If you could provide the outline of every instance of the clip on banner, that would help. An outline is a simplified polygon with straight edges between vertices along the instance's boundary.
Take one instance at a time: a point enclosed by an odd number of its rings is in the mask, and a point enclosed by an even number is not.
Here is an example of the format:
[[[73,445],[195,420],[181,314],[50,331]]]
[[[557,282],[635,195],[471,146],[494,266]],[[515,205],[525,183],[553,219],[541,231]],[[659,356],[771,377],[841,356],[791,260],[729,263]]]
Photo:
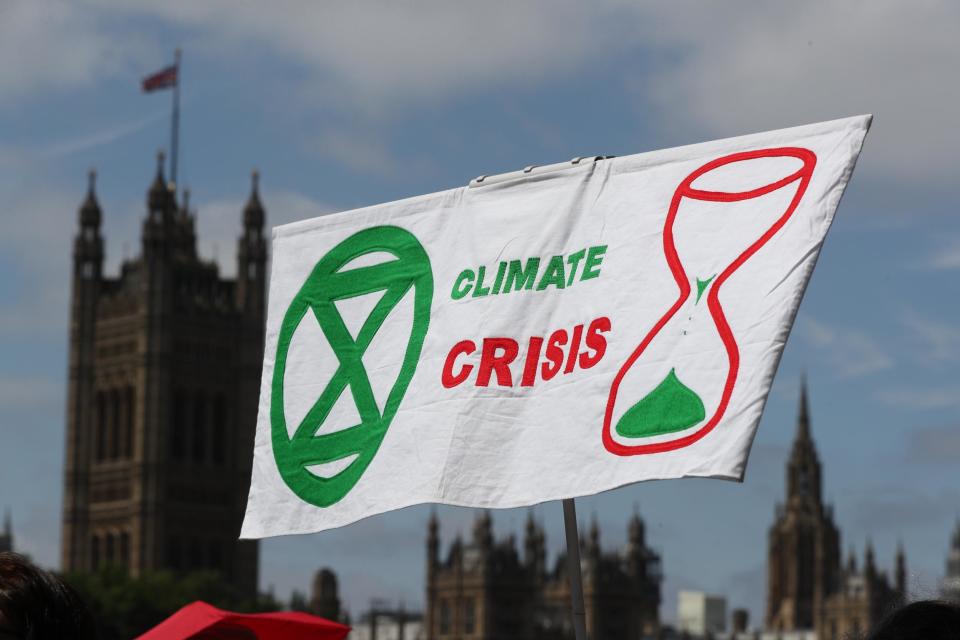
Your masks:
[[[568,162],[564,162],[545,165],[528,165],[522,170],[493,175],[481,175],[471,180],[468,186],[473,188],[492,185],[522,178],[537,176],[556,171],[589,164],[602,160],[614,158],[616,156],[584,156],[574,158]]]
[[[575,498],[646,480],[701,476],[741,482],[766,398],[803,294],[870,125],[870,115],[615,158],[599,156],[476,179],[464,187],[275,227],[264,359],[250,493],[241,538],[315,532],[341,526],[378,513],[424,503],[507,509],[563,499],[572,580],[577,579]],[[583,637],[582,603],[574,603],[576,630]]]

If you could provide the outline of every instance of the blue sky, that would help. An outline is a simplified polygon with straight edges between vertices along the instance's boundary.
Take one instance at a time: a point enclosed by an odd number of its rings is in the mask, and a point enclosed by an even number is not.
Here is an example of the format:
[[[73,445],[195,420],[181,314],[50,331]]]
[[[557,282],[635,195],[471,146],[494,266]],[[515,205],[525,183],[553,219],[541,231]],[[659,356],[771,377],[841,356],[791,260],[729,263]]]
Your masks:
[[[0,8],[0,506],[12,507],[19,547],[50,567],[58,564],[70,245],[89,167],[98,168],[109,271],[138,248],[138,230],[158,148],[168,146],[169,92],[141,95],[138,80],[168,63],[176,46],[184,48],[181,176],[198,211],[202,251],[232,273],[233,249],[252,168],[260,168],[269,225],[460,185],[474,176],[593,154],[623,154],[862,113],[875,113],[874,125],[807,292],[783,359],[743,485],[697,480],[646,483],[579,501],[581,520],[599,519],[606,547],[624,544],[627,517],[637,502],[666,569],[664,618],[673,619],[678,588],[699,588],[727,594],[731,606],[748,606],[758,621],[763,603],[766,533],[783,490],[783,466],[793,434],[800,374],[808,371],[814,433],[825,469],[825,495],[835,506],[845,549],[873,539],[881,566],[890,567],[897,540],[905,544],[915,595],[932,595],[942,574],[949,532],[960,509],[960,221],[960,129],[956,125],[959,5],[950,2],[672,3],[571,2],[389,3],[227,2],[12,1]],[[372,518],[325,534],[270,540],[262,545],[261,585],[283,596],[308,586],[313,571],[327,565],[338,571],[347,606],[357,613],[374,597],[422,603],[426,506]],[[559,504],[536,507],[553,551],[560,547],[562,515]],[[470,510],[440,508],[444,540],[470,528]],[[524,510],[494,513],[498,533],[521,532]]]

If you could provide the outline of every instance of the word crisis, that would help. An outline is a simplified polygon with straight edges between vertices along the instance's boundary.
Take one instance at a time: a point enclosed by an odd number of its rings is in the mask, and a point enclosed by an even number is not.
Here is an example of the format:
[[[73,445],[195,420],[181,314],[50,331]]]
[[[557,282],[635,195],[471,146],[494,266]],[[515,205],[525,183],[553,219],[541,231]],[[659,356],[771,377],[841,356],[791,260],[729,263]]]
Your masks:
[[[530,257],[524,262],[520,260],[500,261],[491,279],[486,266],[463,270],[454,281],[451,293],[452,299],[458,300],[470,295],[475,298],[523,290],[543,291],[550,287],[561,289],[572,286],[579,276],[579,281],[589,280],[600,276],[600,268],[607,246],[601,245],[583,249],[564,255],[555,255],[546,260],[539,257]]]
[[[520,345],[516,340],[506,337],[484,337],[480,346],[473,340],[463,340],[455,344],[448,353],[441,374],[441,380],[444,388],[453,388],[465,382],[475,374],[474,381],[475,386],[486,387],[495,379],[495,385],[503,387],[533,387],[537,380],[549,381],[560,373],[569,374],[576,369],[588,369],[598,364],[606,352],[607,342],[603,334],[611,330],[611,320],[605,316],[593,320],[584,332],[584,324],[578,324],[569,332],[565,329],[554,330],[547,339],[541,336],[531,336],[527,342],[525,355],[519,361]],[[511,367],[515,362],[523,364],[516,377]]]

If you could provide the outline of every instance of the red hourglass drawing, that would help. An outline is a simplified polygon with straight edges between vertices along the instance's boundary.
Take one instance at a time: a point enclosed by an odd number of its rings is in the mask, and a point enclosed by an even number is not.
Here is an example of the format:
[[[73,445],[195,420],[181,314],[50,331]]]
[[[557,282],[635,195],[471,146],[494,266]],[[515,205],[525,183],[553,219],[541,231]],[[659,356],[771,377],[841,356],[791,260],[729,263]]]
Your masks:
[[[713,430],[724,416],[738,378],[741,350],[719,299],[721,287],[763,246],[783,228],[804,196],[816,163],[816,155],[806,148],[786,147],[735,153],[710,161],[687,176],[674,192],[663,229],[663,248],[667,264],[680,294],[621,366],[611,385],[604,416],[602,438],[606,450],[624,456],[672,451],[695,443]],[[772,172],[786,177],[755,187],[757,180],[768,180]],[[649,388],[650,380],[662,380],[653,389]],[[708,185],[693,186],[697,180]]]

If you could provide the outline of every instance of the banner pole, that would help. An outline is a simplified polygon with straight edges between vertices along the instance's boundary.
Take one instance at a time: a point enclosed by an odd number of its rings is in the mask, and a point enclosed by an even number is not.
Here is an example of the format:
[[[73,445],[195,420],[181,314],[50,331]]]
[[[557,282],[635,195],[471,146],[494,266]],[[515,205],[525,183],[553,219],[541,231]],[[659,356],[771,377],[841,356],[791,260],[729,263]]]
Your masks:
[[[570,585],[572,617],[576,640],[586,640],[585,610],[583,595],[580,555],[580,545],[575,504],[574,498],[563,499],[563,506],[567,553],[567,567]]]

